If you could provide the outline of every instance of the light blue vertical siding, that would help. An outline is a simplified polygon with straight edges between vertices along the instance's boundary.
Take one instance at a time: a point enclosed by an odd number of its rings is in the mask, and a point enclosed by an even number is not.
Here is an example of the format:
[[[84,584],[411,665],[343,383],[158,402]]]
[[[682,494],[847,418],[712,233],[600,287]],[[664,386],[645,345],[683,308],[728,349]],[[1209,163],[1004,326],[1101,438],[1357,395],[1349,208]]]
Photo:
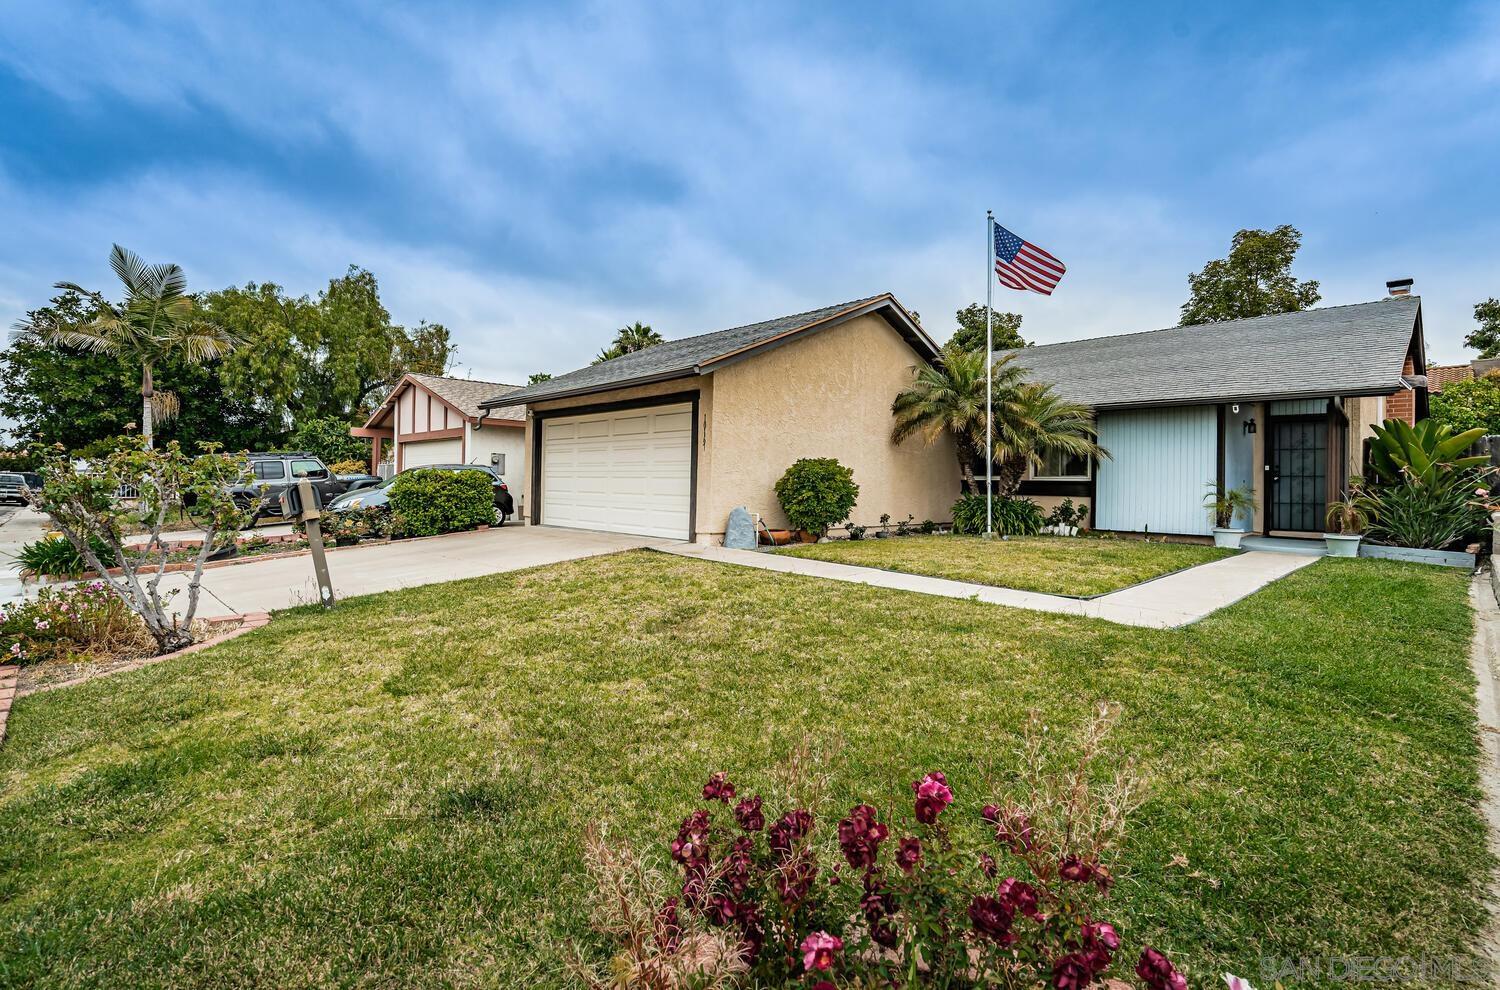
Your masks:
[[[1270,405],[1269,415],[1280,416],[1313,415],[1323,415],[1327,410],[1328,400],[1323,398],[1314,399],[1274,401]]]
[[[1099,413],[1098,421],[1099,443],[1113,456],[1099,463],[1093,525],[1099,529],[1140,532],[1207,535],[1212,532],[1212,517],[1203,504],[1208,485],[1217,479],[1217,406],[1208,405]]]

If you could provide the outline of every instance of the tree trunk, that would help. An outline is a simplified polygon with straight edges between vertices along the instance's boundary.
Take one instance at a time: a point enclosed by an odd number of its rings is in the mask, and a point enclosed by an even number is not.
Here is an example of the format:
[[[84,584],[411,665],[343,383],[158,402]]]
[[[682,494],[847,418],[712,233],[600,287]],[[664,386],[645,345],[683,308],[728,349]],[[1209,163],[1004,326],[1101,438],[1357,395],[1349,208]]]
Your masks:
[[[150,363],[143,364],[141,392],[143,404],[141,426],[145,445],[149,450],[153,445],[154,424],[153,419],[152,400],[154,395],[152,371]]]
[[[997,488],[997,496],[1004,497],[1010,497],[1017,491],[1026,474],[1027,460],[1023,457],[1012,456],[1004,459],[1001,463],[999,472],[996,478]]]
[[[967,495],[975,492],[975,481],[972,461],[960,453],[958,459],[960,464],[961,482],[961,493]]]

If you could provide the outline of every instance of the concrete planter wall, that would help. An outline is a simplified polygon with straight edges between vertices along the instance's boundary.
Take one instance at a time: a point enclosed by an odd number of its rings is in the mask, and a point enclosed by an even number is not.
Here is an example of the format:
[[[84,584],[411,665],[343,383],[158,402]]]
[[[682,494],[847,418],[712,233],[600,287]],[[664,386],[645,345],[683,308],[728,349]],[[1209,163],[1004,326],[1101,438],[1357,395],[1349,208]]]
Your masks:
[[[1359,549],[1359,556],[1363,557],[1429,564],[1433,565],[1472,569],[1477,565],[1477,554],[1463,552],[1387,546],[1362,543]]]

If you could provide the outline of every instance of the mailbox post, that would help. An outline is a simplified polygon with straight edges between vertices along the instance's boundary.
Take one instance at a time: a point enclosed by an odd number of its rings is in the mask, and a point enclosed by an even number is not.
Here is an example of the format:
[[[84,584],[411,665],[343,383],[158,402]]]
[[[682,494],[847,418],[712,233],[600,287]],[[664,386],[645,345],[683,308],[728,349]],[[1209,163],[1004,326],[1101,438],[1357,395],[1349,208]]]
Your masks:
[[[332,607],[335,601],[333,588],[327,565],[320,523],[321,511],[321,496],[306,477],[298,478],[297,484],[284,490],[281,496],[283,518],[294,519],[305,525],[319,591],[320,602],[326,608]]]

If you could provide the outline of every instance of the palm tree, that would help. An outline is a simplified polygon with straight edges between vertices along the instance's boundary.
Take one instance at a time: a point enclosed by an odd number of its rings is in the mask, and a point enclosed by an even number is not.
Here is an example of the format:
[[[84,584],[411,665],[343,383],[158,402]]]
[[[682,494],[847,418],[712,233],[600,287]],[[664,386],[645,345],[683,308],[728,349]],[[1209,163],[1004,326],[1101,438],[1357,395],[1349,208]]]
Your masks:
[[[109,302],[101,294],[69,282],[56,282],[56,288],[78,293],[92,301],[97,315],[82,323],[18,323],[17,329],[34,333],[51,344],[120,356],[142,366],[142,434],[149,448],[153,442],[155,420],[173,418],[181,406],[175,393],[155,391],[153,377],[155,365],[176,356],[198,365],[225,355],[241,342],[224,329],[197,316],[195,299],[187,293],[186,278],[180,266],[173,264],[146,265],[136,254],[116,244],[112,249],[108,263],[125,288],[125,297],[118,306]]]
[[[623,355],[637,352],[664,342],[664,338],[649,326],[637,321],[630,326],[619,329],[610,347],[603,349],[593,363],[597,364]]]
[[[1000,468],[997,484],[1000,495],[1012,494],[1018,487],[1028,464],[1039,463],[1048,450],[1060,450],[1083,456],[1108,457],[1108,453],[1097,445],[1089,408],[1060,399],[1048,385],[1025,382],[1025,371],[1010,354],[995,361],[992,369],[993,455]],[[914,369],[913,381],[893,401],[893,443],[919,434],[930,444],[946,432],[954,438],[964,493],[975,491],[974,464],[983,457],[985,434],[985,356],[983,350],[967,350],[951,345],[943,349],[937,362]]]
[[[1009,394],[1002,413],[1000,404],[995,405],[994,460],[1000,467],[996,478],[998,495],[1009,496],[1018,489],[1030,466],[1040,467],[1047,452],[1058,452],[1086,458],[1101,459],[1110,457],[1110,453],[1098,444],[1092,411],[1086,406],[1066,400],[1056,394],[1050,384],[1025,382],[1019,385]]]

